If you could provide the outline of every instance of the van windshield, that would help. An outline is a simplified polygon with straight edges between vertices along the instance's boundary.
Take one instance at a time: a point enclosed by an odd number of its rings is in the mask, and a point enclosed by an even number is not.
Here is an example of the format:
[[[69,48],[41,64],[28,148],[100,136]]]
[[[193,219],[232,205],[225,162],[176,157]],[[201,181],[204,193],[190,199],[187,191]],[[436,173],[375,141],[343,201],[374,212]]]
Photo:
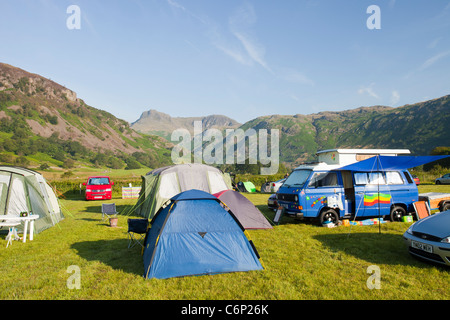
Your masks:
[[[292,172],[286,180],[283,185],[285,187],[301,187],[303,186],[310,175],[311,174],[311,170],[307,170],[301,169],[303,170],[296,170]]]
[[[105,177],[106,178],[90,178],[88,184],[89,185],[108,185],[110,184],[109,179]]]

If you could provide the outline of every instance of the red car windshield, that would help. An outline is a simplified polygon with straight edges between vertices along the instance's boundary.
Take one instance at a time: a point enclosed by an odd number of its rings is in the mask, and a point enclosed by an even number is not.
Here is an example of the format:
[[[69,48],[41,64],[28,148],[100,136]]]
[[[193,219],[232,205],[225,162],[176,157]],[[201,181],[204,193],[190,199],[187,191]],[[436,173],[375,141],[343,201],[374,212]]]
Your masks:
[[[90,185],[109,185],[110,183],[109,179],[105,177],[101,177],[103,178],[90,178],[87,184]]]

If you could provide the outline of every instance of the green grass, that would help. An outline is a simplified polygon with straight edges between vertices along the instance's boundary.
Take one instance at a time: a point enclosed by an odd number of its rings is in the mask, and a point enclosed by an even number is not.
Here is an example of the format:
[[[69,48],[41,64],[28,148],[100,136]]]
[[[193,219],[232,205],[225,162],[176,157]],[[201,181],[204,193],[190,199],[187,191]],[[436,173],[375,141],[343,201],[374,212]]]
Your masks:
[[[0,235],[0,299],[36,299],[40,300],[93,299],[178,299],[220,299],[293,300],[314,299],[376,300],[417,299],[450,300],[448,286],[450,275],[448,268],[431,265],[412,258],[407,252],[401,236],[411,223],[387,223],[382,225],[380,235],[378,226],[357,226],[328,229],[285,216],[272,230],[250,230],[249,235],[254,242],[265,265],[266,270],[160,280],[143,280],[143,266],[141,253],[139,248],[127,249],[127,215],[119,215],[119,226],[113,229],[101,220],[101,202],[87,202],[79,198],[61,200],[61,204],[70,212],[60,224],[34,236],[34,241],[21,242],[16,241],[6,249],[5,234]],[[366,269],[372,265],[379,266],[381,273],[381,289],[368,289],[366,283],[369,276]],[[248,198],[270,219],[275,214],[266,207],[268,195],[260,194],[247,194]],[[68,266],[77,265],[81,272],[81,289],[71,289],[67,288],[67,281],[72,274],[67,272]],[[126,212],[137,200],[124,200],[117,198],[106,202],[115,202],[120,212]],[[450,186],[431,186],[420,186],[420,192],[450,192]]]

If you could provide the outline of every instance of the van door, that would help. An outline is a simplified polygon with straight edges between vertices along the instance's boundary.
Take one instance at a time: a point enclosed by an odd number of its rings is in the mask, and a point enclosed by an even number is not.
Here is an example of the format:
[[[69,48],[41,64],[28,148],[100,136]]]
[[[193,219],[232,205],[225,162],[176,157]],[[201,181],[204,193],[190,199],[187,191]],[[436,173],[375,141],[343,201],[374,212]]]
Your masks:
[[[314,172],[314,173],[309,181],[307,186],[304,190],[305,193],[306,205],[304,209],[304,217],[318,217],[322,208],[327,206],[327,197],[334,196],[343,203],[344,201],[344,195],[341,177],[338,172],[330,171],[325,172]]]

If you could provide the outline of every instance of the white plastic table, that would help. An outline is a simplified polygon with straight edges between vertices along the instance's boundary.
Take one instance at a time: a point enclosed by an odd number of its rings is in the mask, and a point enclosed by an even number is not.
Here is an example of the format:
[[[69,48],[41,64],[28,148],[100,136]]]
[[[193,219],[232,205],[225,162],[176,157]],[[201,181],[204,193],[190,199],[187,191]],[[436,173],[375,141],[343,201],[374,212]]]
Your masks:
[[[24,223],[23,237],[23,241],[25,244],[28,230],[28,223],[30,222],[29,238],[31,242],[33,240],[34,230],[34,221],[39,218],[39,215],[32,214],[34,215],[28,215],[27,217],[23,217],[8,215],[0,215],[0,221],[5,220],[3,221],[8,222],[8,220],[15,221],[23,221]]]

